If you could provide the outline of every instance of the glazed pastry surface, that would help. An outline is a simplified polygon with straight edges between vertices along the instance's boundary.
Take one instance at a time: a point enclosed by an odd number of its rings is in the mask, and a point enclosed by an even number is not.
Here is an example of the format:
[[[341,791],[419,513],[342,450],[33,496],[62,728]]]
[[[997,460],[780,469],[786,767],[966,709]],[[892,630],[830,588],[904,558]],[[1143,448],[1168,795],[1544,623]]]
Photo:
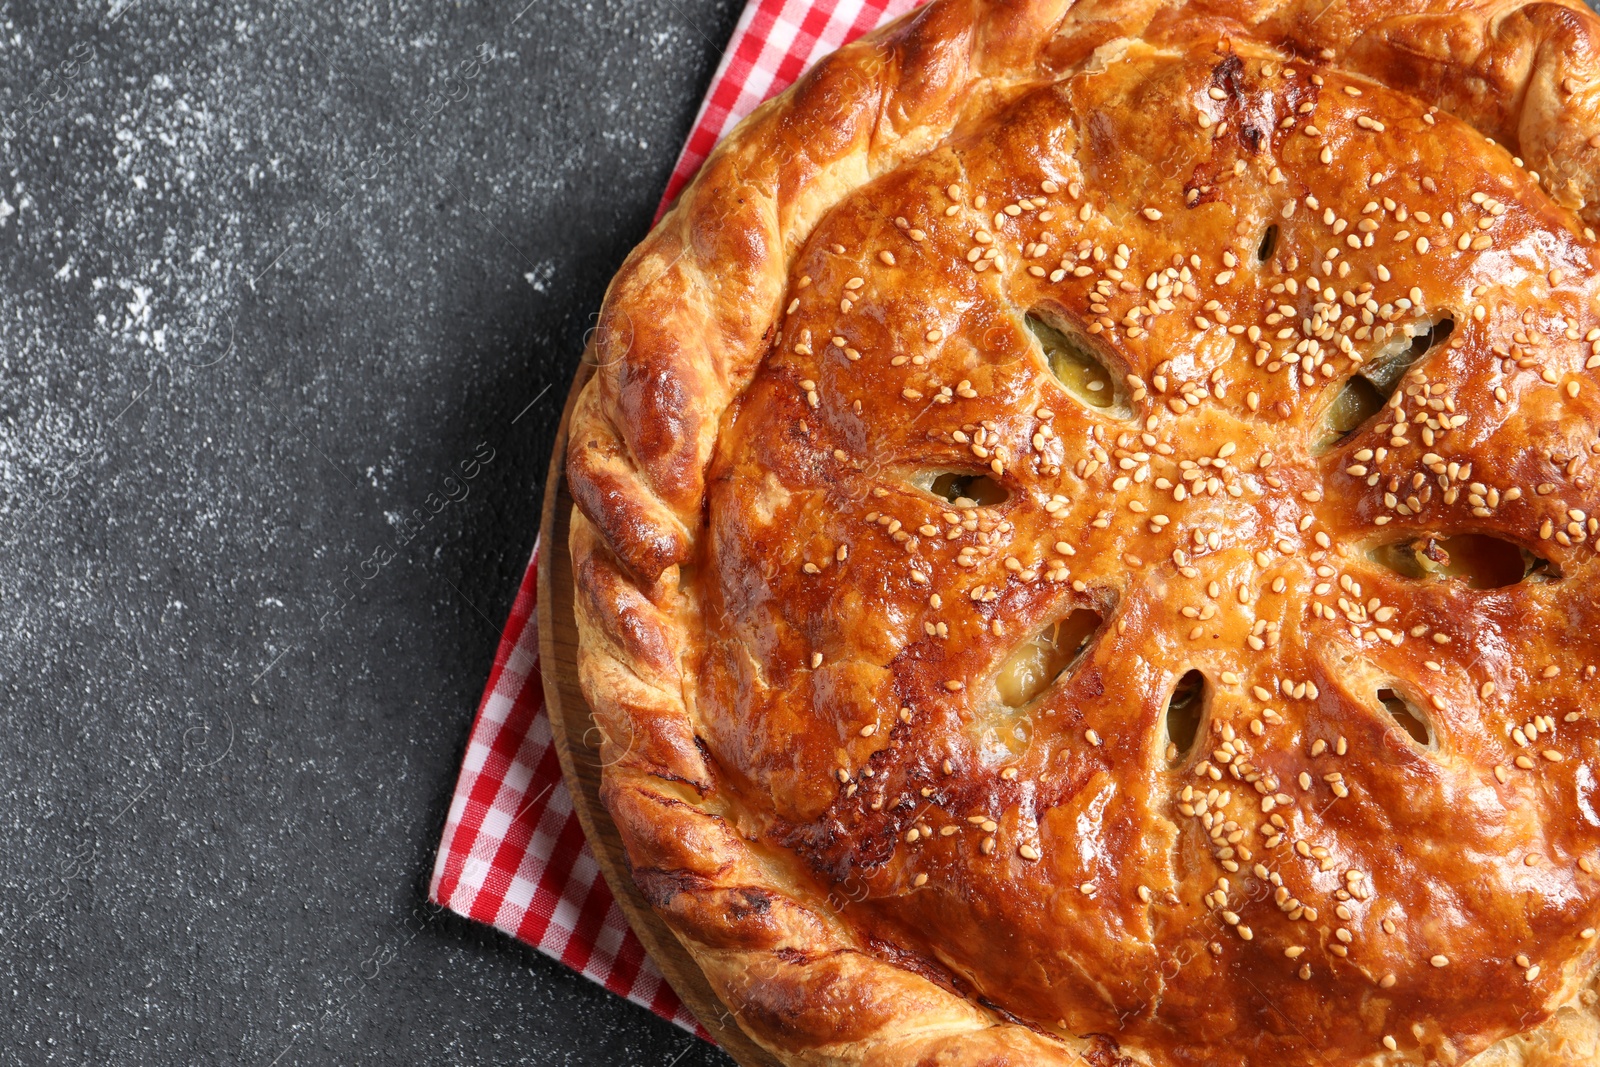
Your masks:
[[[790,1063],[1591,1064],[1600,1056],[1591,987],[1600,901],[1596,696],[1600,689],[1600,247],[1595,234],[1600,143],[1595,16],[1574,5],[1242,9],[1237,6],[936,3],[838,55],[743,124],[613,282],[569,450],[584,691],[606,727],[606,795],[636,875],[751,1036]]]

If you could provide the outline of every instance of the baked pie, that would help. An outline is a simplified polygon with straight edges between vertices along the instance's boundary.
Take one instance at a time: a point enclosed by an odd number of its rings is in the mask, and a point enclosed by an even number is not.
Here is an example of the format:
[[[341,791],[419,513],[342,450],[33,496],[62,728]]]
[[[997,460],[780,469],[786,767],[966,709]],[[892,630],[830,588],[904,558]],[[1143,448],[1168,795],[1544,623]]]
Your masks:
[[[1600,21],[1576,2],[935,2],[832,56],[737,128],[611,283],[567,454],[583,689],[604,731],[604,792],[642,893],[671,925],[745,1031],[786,1063],[1267,1065],[1600,1064],[1595,972],[1600,906],[1600,240]]]

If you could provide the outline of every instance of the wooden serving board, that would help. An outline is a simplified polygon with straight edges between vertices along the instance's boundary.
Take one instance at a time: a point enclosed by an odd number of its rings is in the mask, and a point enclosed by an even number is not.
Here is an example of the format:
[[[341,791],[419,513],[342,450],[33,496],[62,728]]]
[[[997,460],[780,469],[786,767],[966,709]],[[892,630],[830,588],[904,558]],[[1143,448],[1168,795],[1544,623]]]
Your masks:
[[[708,984],[702,972],[683,945],[643,899],[632,878],[617,829],[599,798],[601,774],[592,714],[581,692],[577,666],[577,631],[574,616],[574,582],[567,540],[573,503],[564,480],[566,442],[571,415],[578,394],[594,371],[592,349],[586,349],[565,405],[551,457],[541,517],[543,539],[537,574],[538,615],[542,681],[555,745],[574,806],[590,846],[618,904],[646,950],[676,992],[718,1044],[743,1067],[780,1067],[779,1063],[746,1036]]]

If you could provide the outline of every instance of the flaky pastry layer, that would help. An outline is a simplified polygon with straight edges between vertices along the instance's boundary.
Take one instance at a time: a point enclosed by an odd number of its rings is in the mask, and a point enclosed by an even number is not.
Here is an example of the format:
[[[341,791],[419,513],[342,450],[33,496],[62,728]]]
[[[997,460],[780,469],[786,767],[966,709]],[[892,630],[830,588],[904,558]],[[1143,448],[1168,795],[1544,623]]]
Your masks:
[[[750,1036],[791,1064],[1594,1064],[1600,1056],[1592,986],[1600,905],[1595,703],[1600,667],[1600,398],[1600,24],[1577,4],[935,3],[835,54],[739,126],[611,283],[596,340],[597,372],[574,409],[568,456],[582,684],[604,732],[605,795],[638,882]]]

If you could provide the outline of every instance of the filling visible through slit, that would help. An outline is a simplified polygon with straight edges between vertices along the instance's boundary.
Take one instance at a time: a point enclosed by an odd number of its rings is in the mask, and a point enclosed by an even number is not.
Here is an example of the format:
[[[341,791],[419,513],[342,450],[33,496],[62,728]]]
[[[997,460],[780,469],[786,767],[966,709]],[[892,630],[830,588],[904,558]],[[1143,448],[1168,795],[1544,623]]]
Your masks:
[[[1096,611],[1079,608],[1066,617],[1046,627],[1019,645],[1001,665],[995,683],[1002,703],[1009,708],[1019,708],[1033,701],[1078,660],[1101,627],[1103,619]]]
[[[1087,337],[1047,311],[1036,309],[1027,314],[1026,323],[1038,342],[1052,372],[1070,396],[1088,407],[1121,418],[1132,417],[1132,406],[1122,379],[1113,369],[1113,365]]]
[[[1382,545],[1368,553],[1374,561],[1401,576],[1413,579],[1456,579],[1475,589],[1494,589],[1514,585],[1525,580],[1540,582],[1550,581],[1557,577],[1551,562],[1511,542],[1483,534],[1463,534],[1451,536],[1427,535],[1412,540]]]
[[[1256,254],[1258,262],[1264,263],[1270,259],[1276,249],[1279,231],[1279,226],[1275,223],[1268,226],[1264,233]]]
[[[1175,764],[1183,760],[1193,748],[1196,741],[1205,707],[1206,678],[1199,670],[1190,670],[1181,677],[1168,701],[1164,719],[1167,739],[1165,754],[1168,764]]]
[[[1418,324],[1419,332],[1398,338],[1363,363],[1355,374],[1345,382],[1324,416],[1322,435],[1315,450],[1320,454],[1339,445],[1382,409],[1392,396],[1406,373],[1432,349],[1448,338],[1454,327],[1454,320],[1446,316],[1431,324]]]
[[[910,479],[915,486],[940,498],[958,508],[987,507],[1003,503],[1009,496],[1008,491],[994,478],[980,473],[956,471],[936,471],[923,473]]]
[[[1424,713],[1395,690],[1386,687],[1378,690],[1377,697],[1383,708],[1408,735],[1417,744],[1426,747],[1431,746],[1433,739],[1432,728]]]

